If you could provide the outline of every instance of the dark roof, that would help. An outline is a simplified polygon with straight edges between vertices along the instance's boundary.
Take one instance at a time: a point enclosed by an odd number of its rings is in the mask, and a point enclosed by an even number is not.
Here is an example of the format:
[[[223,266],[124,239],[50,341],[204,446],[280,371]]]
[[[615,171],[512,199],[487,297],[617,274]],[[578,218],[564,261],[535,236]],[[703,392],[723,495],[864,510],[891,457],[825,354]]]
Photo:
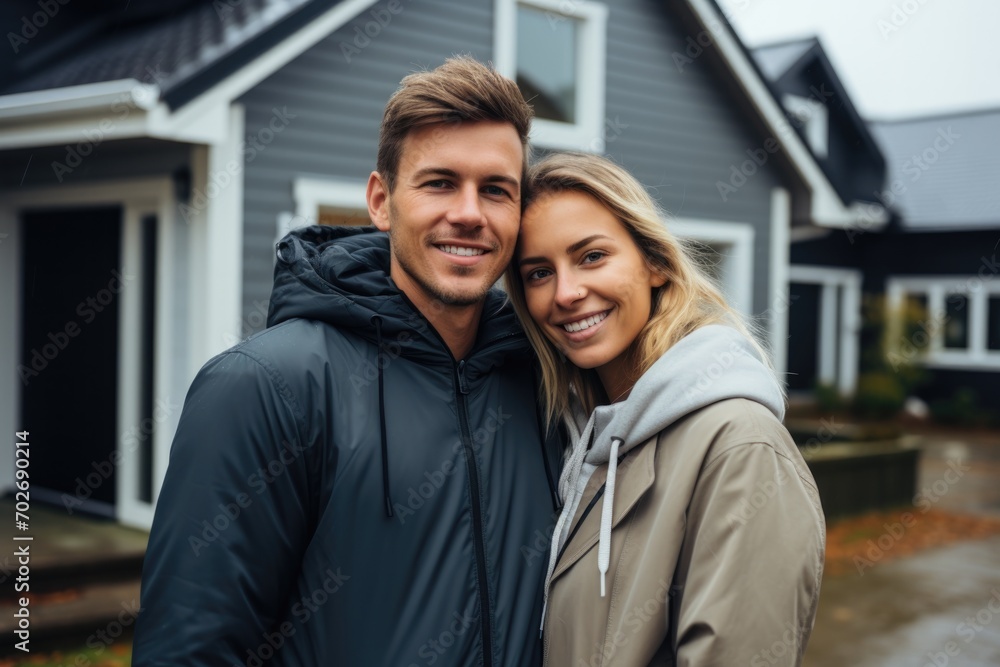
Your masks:
[[[769,80],[776,81],[815,46],[819,44],[818,39],[813,37],[803,39],[766,45],[752,49],[753,56],[759,64],[761,70]]]
[[[873,201],[872,193],[880,187],[886,175],[885,159],[866,122],[859,114],[833,65],[817,36],[756,47],[751,51],[760,69],[771,85],[780,94],[807,94],[800,88],[806,83],[810,84],[808,95],[820,101],[847,123],[830,140],[842,142],[844,146],[850,146],[850,158],[833,161],[829,157],[817,158],[817,162],[844,201]],[[794,127],[812,152],[803,125],[792,122]],[[819,91],[828,91],[817,97],[817,85]]]
[[[81,25],[52,45],[40,62],[1,86],[0,95],[132,78],[144,83],[158,85],[164,100],[173,108],[181,106],[240,68],[336,4],[338,0],[218,0],[190,5],[170,15],[126,25],[110,21],[101,15]]]
[[[917,118],[900,121],[871,123],[873,131],[887,158],[889,167],[888,191],[894,183],[898,192],[894,206],[901,212],[903,228],[915,231],[962,230],[1000,228],[1000,109]],[[891,195],[885,194],[884,199],[889,200]]]

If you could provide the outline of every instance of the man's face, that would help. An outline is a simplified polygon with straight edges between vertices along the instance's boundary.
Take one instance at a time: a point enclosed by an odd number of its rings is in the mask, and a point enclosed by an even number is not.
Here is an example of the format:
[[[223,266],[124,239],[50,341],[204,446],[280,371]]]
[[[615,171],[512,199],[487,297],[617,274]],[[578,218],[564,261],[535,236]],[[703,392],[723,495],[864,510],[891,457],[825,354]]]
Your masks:
[[[368,184],[369,213],[377,228],[389,232],[392,255],[390,274],[397,286],[423,311],[435,302],[461,307],[478,305],[509,263],[515,247],[520,221],[520,196],[523,150],[516,130],[508,123],[482,121],[431,125],[412,130],[404,140],[394,191],[389,194],[382,176],[373,171]]]

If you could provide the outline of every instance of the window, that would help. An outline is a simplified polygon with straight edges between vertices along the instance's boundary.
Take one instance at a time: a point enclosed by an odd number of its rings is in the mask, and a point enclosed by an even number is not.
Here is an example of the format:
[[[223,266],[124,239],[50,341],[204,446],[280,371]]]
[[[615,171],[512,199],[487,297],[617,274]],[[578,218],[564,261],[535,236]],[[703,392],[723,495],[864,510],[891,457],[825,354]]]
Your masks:
[[[604,152],[605,41],[607,6],[590,0],[496,0],[495,52],[494,60],[499,71],[515,80],[536,113],[531,138],[534,144],[548,148]]]
[[[893,350],[921,349],[923,355],[917,359],[929,367],[994,371],[1000,368],[1000,283],[974,276],[930,276],[889,278],[887,290],[891,329],[890,340]],[[908,309],[911,322],[909,334],[904,331],[900,313],[904,304],[920,310]],[[923,314],[916,325],[912,324],[915,312]]]
[[[819,158],[827,158],[828,134],[828,114],[826,106],[821,102],[815,99],[791,95],[785,95],[782,100],[784,107],[803,129],[806,140],[814,154]]]

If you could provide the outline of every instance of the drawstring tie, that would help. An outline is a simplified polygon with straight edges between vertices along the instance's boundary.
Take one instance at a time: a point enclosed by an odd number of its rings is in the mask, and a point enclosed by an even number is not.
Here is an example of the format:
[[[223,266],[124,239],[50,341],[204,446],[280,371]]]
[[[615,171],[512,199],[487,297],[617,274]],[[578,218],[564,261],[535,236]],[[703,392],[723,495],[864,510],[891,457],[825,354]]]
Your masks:
[[[392,503],[389,488],[389,478],[387,434],[385,418],[384,397],[383,366],[381,357],[382,351],[382,335],[381,330],[382,318],[375,314],[371,319],[376,329],[377,354],[376,363],[378,371],[379,410],[381,445],[382,478],[386,517],[393,518]]]
[[[556,524],[550,550],[548,567],[544,582],[543,603],[540,632],[541,637],[544,628],[552,576],[566,538],[565,534],[573,518],[569,512],[577,507],[577,497],[582,495],[583,489],[577,488],[585,458],[590,448],[589,444],[594,434],[594,420],[591,418],[565,464],[560,480],[559,492],[563,500],[563,510]],[[599,535],[598,558],[601,598],[606,596],[606,576],[610,562],[611,534],[613,519],[613,507],[619,450],[624,441],[621,437],[612,437],[608,464],[608,469],[602,499],[602,515]]]
[[[622,442],[621,438],[612,438],[612,443],[605,486],[606,490],[603,498],[602,517],[599,538],[598,563],[601,579],[601,597],[605,597],[605,584],[606,574],[609,568],[610,555],[611,530],[613,515],[613,506],[619,446]]]

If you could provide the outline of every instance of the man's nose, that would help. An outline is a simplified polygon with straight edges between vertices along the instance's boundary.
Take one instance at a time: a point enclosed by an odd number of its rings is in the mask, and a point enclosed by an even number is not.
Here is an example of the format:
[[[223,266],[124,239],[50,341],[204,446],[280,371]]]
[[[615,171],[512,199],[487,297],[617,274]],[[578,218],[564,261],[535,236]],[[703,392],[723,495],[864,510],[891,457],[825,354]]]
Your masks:
[[[470,226],[482,226],[485,222],[479,190],[473,183],[462,187],[457,191],[447,216],[448,223]]]

